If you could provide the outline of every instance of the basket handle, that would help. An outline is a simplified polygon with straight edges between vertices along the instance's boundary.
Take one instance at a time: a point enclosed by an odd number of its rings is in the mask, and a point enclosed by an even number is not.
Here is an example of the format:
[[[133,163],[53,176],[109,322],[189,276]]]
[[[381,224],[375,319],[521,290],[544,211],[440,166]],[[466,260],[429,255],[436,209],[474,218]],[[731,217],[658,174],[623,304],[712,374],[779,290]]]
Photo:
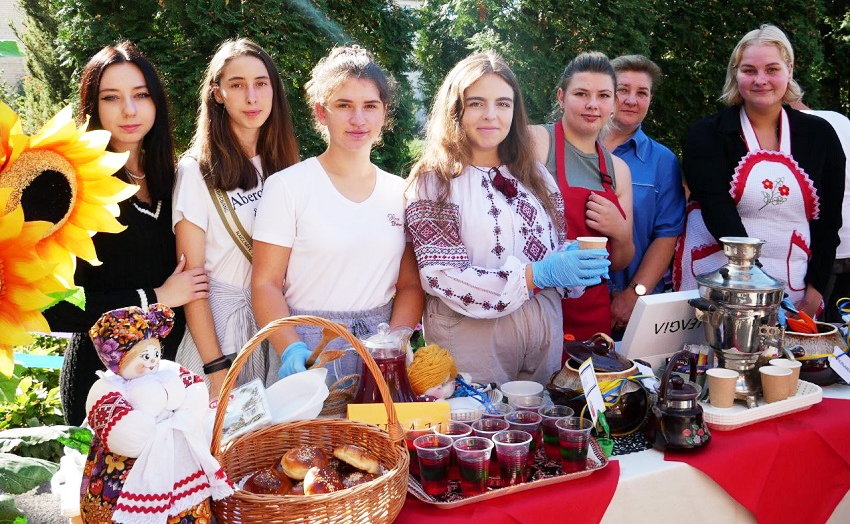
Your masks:
[[[285,326],[312,325],[324,328],[323,341],[328,332],[332,332],[349,343],[358,353],[375,379],[376,384],[381,394],[388,419],[388,432],[392,442],[399,445],[403,441],[404,435],[391,397],[389,388],[377,364],[362,343],[348,331],[344,325],[320,317],[303,315],[287,317],[271,321],[254,335],[244,346],[228,371],[219,394],[214,423],[210,451],[215,455],[220,452],[221,440],[224,420],[231,392],[235,385],[238,375],[250,356],[271,333]]]

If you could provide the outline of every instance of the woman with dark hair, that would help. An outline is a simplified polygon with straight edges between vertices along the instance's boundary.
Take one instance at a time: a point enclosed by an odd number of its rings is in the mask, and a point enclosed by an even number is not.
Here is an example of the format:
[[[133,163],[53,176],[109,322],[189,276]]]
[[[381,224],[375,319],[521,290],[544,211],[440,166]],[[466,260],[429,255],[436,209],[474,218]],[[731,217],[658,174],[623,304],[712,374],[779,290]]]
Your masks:
[[[683,150],[683,168],[686,182],[691,192],[684,237],[677,247],[674,280],[679,289],[696,289],[696,275],[712,272],[728,261],[717,242],[723,236],[755,237],[765,241],[759,260],[766,272],[786,283],[786,291],[797,308],[813,316],[820,310],[838,245],[844,182],[845,158],[838,137],[827,121],[792,109],[789,105],[801,99],[802,91],[793,77],[794,54],[790,41],[778,27],[766,24],[746,34],[738,43],[730,56],[722,99],[728,107],[697,122],[688,133]]]
[[[170,196],[174,180],[174,154],[166,94],[154,68],[132,43],[124,42],[103,49],[90,60],[82,72],[80,90],[80,121],[89,118],[89,129],[104,129],[111,133],[108,149],[115,152],[129,152],[127,163],[113,175],[140,188],[134,196],[119,204],[120,214],[117,218],[127,229],[117,234],[99,233],[92,238],[101,265],[95,266],[78,259],[73,281],[85,291],[85,310],[63,301],[44,312],[52,331],[75,333],[66,353],[60,377],[61,398],[65,419],[69,424],[80,425],[86,417],[85,402],[89,389],[97,379],[96,371],[104,369],[86,332],[105,311],[137,304],[144,308],[157,301],[175,309],[175,335],[169,338],[163,346],[163,358],[174,359],[185,322],[180,306],[207,293],[207,279],[203,269],[185,270],[185,261],[176,259],[175,242],[170,226],[171,210]]]
[[[250,286],[253,256],[251,237],[265,180],[272,174],[298,162],[298,148],[282,81],[270,56],[257,43],[245,38],[223,42],[210,62],[201,86],[197,128],[191,148],[178,164],[173,217],[178,252],[187,258],[187,268],[205,268],[210,277],[210,295],[185,305],[189,330],[179,348],[178,362],[205,379],[213,397],[217,397],[227,370],[236,354],[258,329],[251,307]],[[255,378],[266,379],[267,357],[263,349],[254,352],[238,380],[239,385]]]
[[[560,118],[553,124],[531,127],[538,158],[557,181],[564,199],[567,238],[572,240],[580,236],[607,236],[612,271],[624,269],[631,261],[635,250],[632,238],[632,188],[629,168],[622,160],[612,155],[599,142],[600,133],[613,116],[616,76],[607,56],[598,52],[581,53],[568,63],[558,84],[557,97]],[[586,340],[598,332],[610,333],[612,329],[610,296],[607,286],[595,286],[586,290],[580,297],[563,299],[563,330],[579,340]]]
[[[423,298],[411,245],[406,240],[404,228],[403,179],[386,172],[371,162],[371,153],[387,124],[396,84],[376,63],[371,53],[360,46],[336,47],[317,64],[305,89],[313,109],[315,125],[327,142],[326,150],[272,176],[260,204],[254,232],[255,265],[252,283],[254,311],[261,324],[293,314],[317,315],[346,325],[360,339],[375,334],[379,323],[387,323],[402,345],[421,319]],[[305,362],[321,337],[321,329],[311,325],[279,330],[269,338],[278,358],[270,359],[268,383],[305,369]],[[359,370],[354,357],[335,362],[331,379]]]
[[[559,366],[562,344],[561,295],[556,288],[586,286],[600,283],[609,266],[606,250],[562,249],[564,242],[563,203],[556,184],[536,159],[521,93],[516,77],[502,58],[493,51],[469,56],[453,67],[439,90],[429,117],[425,150],[412,171],[407,195],[406,219],[415,250],[422,284],[427,293],[424,327],[428,340],[450,350],[459,370],[469,372],[476,383],[502,383],[519,379],[546,382]]]

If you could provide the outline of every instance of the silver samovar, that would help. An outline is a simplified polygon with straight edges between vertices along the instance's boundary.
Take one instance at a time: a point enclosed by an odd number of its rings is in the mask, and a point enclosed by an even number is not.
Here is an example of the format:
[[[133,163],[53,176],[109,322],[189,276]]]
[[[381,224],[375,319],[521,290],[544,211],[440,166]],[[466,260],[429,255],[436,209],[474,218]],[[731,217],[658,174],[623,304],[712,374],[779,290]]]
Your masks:
[[[756,407],[761,390],[758,360],[765,347],[764,332],[777,325],[777,311],[784,295],[785,283],[774,278],[762,270],[757,260],[764,241],[756,238],[742,237],[721,237],[720,242],[729,262],[714,272],[697,276],[698,287],[700,298],[689,300],[690,305],[696,308],[696,317],[704,323],[707,342],[713,348],[719,367],[736,370],[740,374],[736,386],[736,399],[744,400],[749,407]]]

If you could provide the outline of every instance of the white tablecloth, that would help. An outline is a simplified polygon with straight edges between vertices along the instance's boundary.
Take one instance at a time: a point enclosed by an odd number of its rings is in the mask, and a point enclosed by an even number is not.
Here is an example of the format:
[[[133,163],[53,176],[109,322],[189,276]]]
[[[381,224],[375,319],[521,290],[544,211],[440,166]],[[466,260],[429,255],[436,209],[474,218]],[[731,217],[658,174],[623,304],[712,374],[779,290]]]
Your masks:
[[[603,518],[603,523],[618,524],[629,522],[676,523],[756,523],[754,516],[710,478],[699,470],[681,462],[665,462],[663,452],[651,449],[642,452],[616,457],[620,465],[620,478],[616,492]],[[850,523],[850,492],[848,492],[829,520],[829,524]],[[823,397],[850,399],[850,386],[834,385],[823,388]]]

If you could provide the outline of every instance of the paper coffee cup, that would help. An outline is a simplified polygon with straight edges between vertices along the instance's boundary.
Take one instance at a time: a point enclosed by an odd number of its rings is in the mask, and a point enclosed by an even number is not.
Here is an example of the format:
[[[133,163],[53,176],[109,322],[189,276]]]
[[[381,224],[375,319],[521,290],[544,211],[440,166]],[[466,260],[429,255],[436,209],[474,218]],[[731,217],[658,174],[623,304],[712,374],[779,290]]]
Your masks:
[[[734,402],[736,385],[740,374],[735,370],[723,368],[712,368],[705,371],[708,378],[709,399],[711,406],[718,408],[731,408]]]
[[[576,238],[580,249],[605,249],[608,241],[607,237],[595,236],[580,236]]]
[[[788,397],[788,384],[792,371],[787,368],[769,365],[759,368],[764,399],[766,404],[783,400]]]
[[[770,359],[769,364],[772,366],[776,366],[791,369],[792,373],[788,381],[788,396],[792,397],[796,395],[798,387],[798,383],[802,364],[800,361],[781,358]]]

